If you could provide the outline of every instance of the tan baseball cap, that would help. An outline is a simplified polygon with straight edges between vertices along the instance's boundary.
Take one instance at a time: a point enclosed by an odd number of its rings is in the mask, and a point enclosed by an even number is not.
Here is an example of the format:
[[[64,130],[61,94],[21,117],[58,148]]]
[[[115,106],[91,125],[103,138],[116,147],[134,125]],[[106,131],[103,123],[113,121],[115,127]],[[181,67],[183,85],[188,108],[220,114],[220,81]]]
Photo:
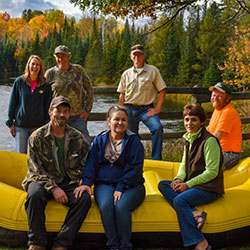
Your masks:
[[[144,51],[144,47],[142,45],[138,44],[131,47],[131,54],[133,54],[137,52],[142,53],[144,54],[145,52]]]

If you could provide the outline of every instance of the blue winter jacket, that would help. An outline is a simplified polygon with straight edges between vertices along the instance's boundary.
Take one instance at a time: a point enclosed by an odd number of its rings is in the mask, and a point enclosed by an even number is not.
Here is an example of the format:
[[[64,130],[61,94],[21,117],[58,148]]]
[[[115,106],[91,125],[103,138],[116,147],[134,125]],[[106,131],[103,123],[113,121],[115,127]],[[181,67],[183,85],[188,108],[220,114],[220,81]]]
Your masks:
[[[30,86],[24,81],[22,77],[18,77],[14,82],[10,99],[8,111],[8,119],[5,124],[9,127],[13,125],[24,128],[37,128],[42,126],[49,121],[49,116],[48,111],[51,99],[52,99],[52,92],[50,84],[45,83],[42,85],[35,88],[34,92],[32,92]]]
[[[109,137],[109,131],[105,131],[98,135],[95,139],[91,147],[85,167],[83,171],[82,176],[83,181],[82,185],[86,185],[90,187],[93,183],[96,187],[96,185],[101,184],[108,184],[116,186],[116,191],[124,192],[128,188],[134,187],[139,184],[144,184],[143,171],[144,153],[144,149],[139,137],[135,134],[128,130],[127,130],[123,139],[122,140],[122,152],[118,159],[112,164],[104,157],[105,147]]]

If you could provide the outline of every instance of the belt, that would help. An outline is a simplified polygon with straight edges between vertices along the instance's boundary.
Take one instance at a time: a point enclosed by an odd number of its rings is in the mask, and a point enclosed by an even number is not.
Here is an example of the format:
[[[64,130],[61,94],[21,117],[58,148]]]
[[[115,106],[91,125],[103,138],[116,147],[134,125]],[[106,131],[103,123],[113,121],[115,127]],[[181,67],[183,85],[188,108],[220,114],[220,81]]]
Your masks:
[[[130,107],[134,109],[147,108],[153,105],[154,104],[144,105],[138,105],[130,104],[126,104],[124,105]]]
[[[241,153],[238,152],[228,151],[222,153],[234,154],[238,154],[237,155]]]
[[[71,116],[69,117],[69,121],[74,121],[80,117],[80,115],[74,115],[76,116]]]

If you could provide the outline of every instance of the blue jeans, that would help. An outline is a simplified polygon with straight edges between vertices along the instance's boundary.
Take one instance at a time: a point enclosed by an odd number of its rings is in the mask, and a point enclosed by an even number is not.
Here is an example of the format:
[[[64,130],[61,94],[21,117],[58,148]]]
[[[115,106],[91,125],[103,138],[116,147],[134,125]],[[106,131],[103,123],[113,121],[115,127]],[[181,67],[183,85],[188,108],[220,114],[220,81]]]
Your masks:
[[[240,153],[228,152],[223,152],[224,159],[224,163],[223,164],[226,169],[229,169],[233,167],[239,163],[240,155]]]
[[[175,210],[177,214],[179,224],[182,238],[185,246],[191,246],[197,244],[205,239],[201,231],[197,228],[197,224],[195,220],[192,212],[196,210],[195,206],[198,206],[210,203],[218,199],[219,195],[218,193],[210,192],[195,188],[191,188],[181,193],[177,193],[170,187],[171,181],[161,181],[158,186],[160,191],[170,204]]]
[[[15,132],[16,148],[16,152],[21,153],[27,154],[27,149],[28,139],[29,137],[36,128],[24,128],[15,126]]]
[[[91,141],[88,130],[87,129],[87,124],[85,120],[84,119],[84,118],[79,117],[73,120],[69,120],[68,124],[72,127],[76,128],[78,130],[83,134],[90,144],[91,144]]]
[[[132,106],[128,105],[124,105],[129,108],[128,127],[131,131],[137,134],[138,134],[139,126],[139,122],[141,121],[147,126],[150,131],[152,135],[152,159],[155,160],[161,160],[162,158],[162,154],[163,134],[163,128],[159,118],[158,115],[151,116],[147,116],[148,111],[150,108],[154,108],[154,106],[150,105],[142,107],[135,109]]]
[[[120,200],[117,200],[116,207],[114,204],[114,199],[113,195],[115,191],[115,186],[103,184],[95,186],[94,195],[100,211],[102,221],[108,241],[107,240],[107,245],[110,249],[114,249],[125,250],[132,249],[132,245],[130,241],[132,232],[132,221],[131,212],[141,205],[145,197],[145,189],[143,185],[139,185],[136,187],[127,189],[122,195]]]

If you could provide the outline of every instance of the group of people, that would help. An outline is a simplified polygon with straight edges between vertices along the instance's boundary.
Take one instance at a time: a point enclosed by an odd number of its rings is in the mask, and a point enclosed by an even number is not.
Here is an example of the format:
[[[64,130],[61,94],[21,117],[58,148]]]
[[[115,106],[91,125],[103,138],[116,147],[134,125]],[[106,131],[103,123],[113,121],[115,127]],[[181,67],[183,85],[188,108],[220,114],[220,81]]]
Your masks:
[[[131,212],[141,205],[145,197],[145,191],[143,173],[144,149],[138,134],[138,126],[141,121],[148,127],[152,135],[152,160],[162,160],[163,128],[158,115],[162,108],[166,92],[166,85],[158,69],[145,63],[146,54],[142,45],[136,45],[131,48],[130,57],[134,65],[123,73],[117,90],[120,94],[119,105],[111,106],[107,113],[108,130],[99,134],[91,144],[86,122],[93,106],[93,90],[86,72],[82,66],[70,63],[71,52],[66,45],[59,45],[55,50],[56,66],[44,72],[42,61],[38,56],[32,54],[27,63],[24,75],[15,80],[10,99],[7,124],[11,133],[16,138],[17,152],[28,153],[28,173],[22,184],[27,193],[25,207],[29,223],[28,240],[29,250],[45,250],[47,243],[44,212],[48,200],[52,198],[70,208],[61,229],[54,240],[53,249],[58,250],[70,249],[77,233],[91,206],[92,185],[94,184],[93,194],[100,211],[102,221],[107,238],[108,249],[132,250],[131,237],[132,220]],[[206,113],[199,104],[186,104],[183,113],[184,125],[187,131],[184,135],[184,152],[178,175],[172,180],[164,180],[159,183],[159,190],[176,211],[184,246],[195,246],[196,250],[211,249],[201,230],[206,219],[206,212],[197,210],[196,206],[206,204],[216,200],[224,193],[223,178],[223,169],[232,167],[238,163],[241,150],[241,123],[239,115],[230,103],[231,92],[229,87],[221,82],[209,88],[212,92],[211,100],[214,110],[208,126],[206,128]]]

